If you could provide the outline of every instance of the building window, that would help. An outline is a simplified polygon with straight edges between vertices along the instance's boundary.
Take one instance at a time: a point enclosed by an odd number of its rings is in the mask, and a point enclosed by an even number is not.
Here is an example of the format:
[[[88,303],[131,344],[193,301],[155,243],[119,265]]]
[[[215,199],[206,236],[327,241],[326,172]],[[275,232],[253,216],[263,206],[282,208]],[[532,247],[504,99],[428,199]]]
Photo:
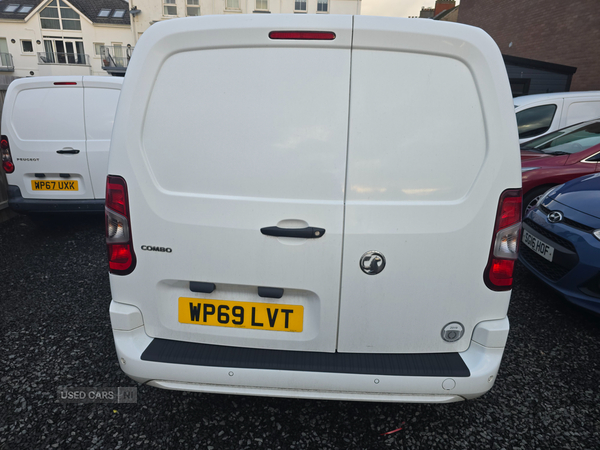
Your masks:
[[[26,6],[22,6],[18,11],[18,13],[29,13],[33,8],[33,6],[25,5]]]
[[[105,18],[109,17],[111,10],[112,9],[106,9],[104,8],[100,10],[98,14],[98,17],[102,17]]]
[[[268,10],[268,0],[256,0],[256,10]]]
[[[177,16],[177,11],[176,0],[163,0],[164,4],[164,11],[163,11],[165,16]]]
[[[127,66],[126,61],[124,50],[122,43],[117,43],[113,42],[112,44],[113,50],[113,59],[115,64],[119,67],[125,67]]]
[[[200,11],[199,0],[187,0],[186,5],[186,12],[187,16],[198,16],[200,15]]]
[[[33,44],[31,40],[21,40],[22,52],[25,53],[33,53]]]
[[[112,17],[115,18],[123,18],[125,13],[125,10],[123,9],[115,9]]]
[[[45,64],[74,64],[89,65],[84,50],[84,46],[82,40],[68,39],[45,39],[44,44],[45,52],[38,53],[40,63]]]
[[[306,12],[307,10],[307,4],[306,0],[295,0],[295,5],[294,10],[297,11]]]
[[[318,0],[317,5],[317,12],[328,12],[328,0]]]
[[[41,22],[42,28],[47,29],[80,30],[81,30],[80,15],[61,0],[52,0],[45,9],[40,12]]]
[[[528,95],[529,91],[531,80],[530,78],[521,78],[517,79],[511,78],[509,79],[513,97],[517,97],[523,95]]]
[[[94,55],[98,57],[102,56],[102,48],[104,45],[104,43],[94,43]]]
[[[230,9],[239,10],[240,8],[240,4],[239,0],[226,0],[226,9]]]
[[[18,9],[20,5],[18,4],[10,4],[5,7],[4,12],[8,12],[9,13],[14,12]]]

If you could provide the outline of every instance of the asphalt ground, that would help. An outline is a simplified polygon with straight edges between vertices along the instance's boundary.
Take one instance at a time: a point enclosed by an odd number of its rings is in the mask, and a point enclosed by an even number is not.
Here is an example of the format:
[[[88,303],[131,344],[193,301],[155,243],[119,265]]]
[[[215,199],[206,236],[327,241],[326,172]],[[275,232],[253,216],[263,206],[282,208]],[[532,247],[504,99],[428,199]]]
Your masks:
[[[39,227],[22,215],[0,223],[0,450],[26,449],[191,448],[214,449],[268,448],[273,449],[371,449],[382,448],[429,449],[600,449],[600,319],[572,306],[518,265],[510,310],[511,332],[498,378],[492,391],[476,400],[445,405],[367,403],[264,398],[178,392],[140,386],[121,372],[116,358],[108,312],[110,298],[102,216],[65,217],[49,227]],[[136,387],[138,403],[60,403],[57,389],[65,387]]]

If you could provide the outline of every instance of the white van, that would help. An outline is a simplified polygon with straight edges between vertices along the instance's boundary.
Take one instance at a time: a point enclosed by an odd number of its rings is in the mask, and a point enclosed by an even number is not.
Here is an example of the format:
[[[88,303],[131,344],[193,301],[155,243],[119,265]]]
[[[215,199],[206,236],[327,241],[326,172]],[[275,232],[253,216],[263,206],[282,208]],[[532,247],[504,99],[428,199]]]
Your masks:
[[[600,91],[584,91],[580,92],[566,92],[528,95],[513,98],[517,120],[520,143],[524,143],[528,141],[568,126],[593,119],[600,118]]]
[[[123,86],[111,142],[106,204],[107,236],[112,296],[110,314],[120,368],[134,380],[167,389],[270,396],[403,402],[451,402],[479,396],[492,388],[509,331],[507,316],[520,223],[521,181],[517,131],[509,84],[499,50],[490,37],[478,28],[447,23],[361,16],[307,15],[211,16],[169,21],[153,25],[141,38]]]
[[[0,148],[4,170],[7,174],[9,205],[14,211],[25,213],[103,211],[110,139],[118,100],[123,78],[95,76],[55,76],[18,79],[9,84],[4,104],[1,127],[2,139]]]

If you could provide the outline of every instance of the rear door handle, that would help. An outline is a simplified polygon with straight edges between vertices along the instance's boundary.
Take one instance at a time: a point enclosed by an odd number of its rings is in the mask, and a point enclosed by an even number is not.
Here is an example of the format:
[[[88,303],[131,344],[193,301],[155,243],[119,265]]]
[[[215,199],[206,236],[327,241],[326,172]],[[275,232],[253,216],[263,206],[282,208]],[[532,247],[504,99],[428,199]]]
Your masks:
[[[268,236],[297,238],[312,239],[320,238],[324,235],[326,230],[322,228],[311,227],[301,228],[282,228],[275,226],[261,228],[261,233]]]
[[[76,154],[80,153],[80,150],[69,148],[64,148],[66,149],[58,150],[57,149],[57,153],[60,154]]]

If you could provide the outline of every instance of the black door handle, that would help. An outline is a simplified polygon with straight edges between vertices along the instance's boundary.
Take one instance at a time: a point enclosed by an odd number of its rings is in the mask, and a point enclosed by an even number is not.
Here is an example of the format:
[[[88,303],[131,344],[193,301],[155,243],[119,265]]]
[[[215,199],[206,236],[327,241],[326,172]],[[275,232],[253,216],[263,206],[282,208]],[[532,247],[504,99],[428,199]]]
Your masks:
[[[275,226],[270,227],[261,228],[261,233],[265,235],[279,237],[286,237],[297,238],[314,239],[322,237],[325,233],[326,230],[322,228],[311,227],[301,228],[282,228]]]
[[[61,150],[57,150],[57,153],[60,154],[76,154],[80,153],[80,150],[74,149],[63,149]]]

